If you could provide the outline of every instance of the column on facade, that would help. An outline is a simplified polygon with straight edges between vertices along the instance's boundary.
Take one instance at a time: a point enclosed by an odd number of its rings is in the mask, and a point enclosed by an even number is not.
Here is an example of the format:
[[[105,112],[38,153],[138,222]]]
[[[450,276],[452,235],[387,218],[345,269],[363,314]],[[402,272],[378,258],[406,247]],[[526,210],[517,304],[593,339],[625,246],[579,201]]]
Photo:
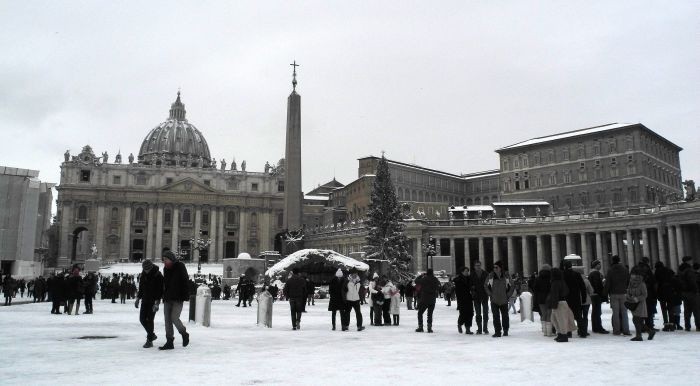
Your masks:
[[[552,262],[552,267],[554,268],[558,268],[562,257],[560,253],[558,239],[557,234],[552,234],[551,237]]]
[[[220,207],[218,215],[218,231],[219,233],[217,239],[217,247],[216,249],[219,255],[219,261],[225,257],[224,243],[224,239],[226,235],[226,231],[224,223],[224,220],[226,216],[226,211],[224,207]]]
[[[575,250],[573,242],[573,234],[571,233],[567,233],[566,236],[566,251],[567,255],[575,254]]]
[[[69,259],[71,258],[72,236],[72,231],[71,226],[73,218],[72,202],[63,202],[61,208],[61,226],[60,253],[60,257],[65,257]]]
[[[156,210],[155,231],[155,235],[154,258],[158,261],[162,255],[163,245],[162,247],[163,224],[163,205],[158,205]]]
[[[483,269],[486,269],[485,251],[484,244],[484,237],[480,236],[478,239],[478,248],[479,260],[481,263]]]
[[[522,238],[522,277],[529,277],[531,273],[530,269],[531,269],[532,264],[529,246],[528,241],[528,235],[524,235]]]
[[[508,257],[507,255],[508,263],[508,270],[511,272],[515,272],[515,267],[516,263],[515,256],[515,241],[514,236],[508,236],[507,239],[507,251]]]
[[[174,206],[172,210],[172,218],[171,241],[171,250],[176,253],[179,249],[179,207]]]
[[[538,272],[545,263],[546,265],[545,259],[545,255],[543,235],[539,234],[536,237],[536,252],[537,256],[536,257],[537,265],[536,269]]]
[[[147,259],[154,260],[154,247],[155,219],[154,221],[155,214],[155,210],[153,206],[149,204],[148,208],[147,217],[147,231],[146,248],[145,255]]]
[[[635,264],[634,251],[634,247],[633,234],[631,229],[627,229],[626,232],[626,239],[627,243],[626,248],[627,257],[626,255],[627,260],[627,264],[630,268],[634,266]]]
[[[200,237],[202,210],[201,206],[196,206],[195,210],[194,233],[194,237],[195,239]],[[199,262],[199,250],[195,249],[195,245],[190,245],[191,253],[191,258],[193,262]]]
[[[580,234],[581,242],[582,262],[585,274],[587,275],[590,270],[591,259],[587,235],[584,231]]]
[[[246,238],[247,230],[247,214],[245,208],[240,208],[239,215],[239,249],[238,247],[239,254],[247,251],[248,248],[247,243],[247,236]]]
[[[98,254],[95,258],[102,259],[105,255],[105,249],[104,251],[105,243],[105,234],[104,230],[105,224],[105,208],[104,203],[100,202],[99,201],[97,211],[97,216],[96,231],[95,242]]]
[[[683,225],[679,224],[677,225],[676,226],[676,241],[677,245],[676,248],[678,259],[679,264],[681,262],[683,257],[686,255],[684,245],[684,240],[682,226]]]
[[[613,230],[612,232],[611,230],[611,253],[614,257],[615,255],[619,256],[620,254],[618,242],[617,231]]]
[[[272,249],[270,246],[270,230],[271,226],[270,222],[271,218],[270,211],[266,209],[262,209],[259,213],[260,213],[260,223],[259,227],[260,231],[260,252],[264,251],[268,251]]]
[[[468,237],[464,238],[464,248],[465,264],[466,266],[471,268],[471,256],[469,242],[470,244],[470,239],[471,238]]]
[[[601,263],[601,273],[607,267],[604,263],[605,258],[604,260],[603,236],[601,231],[596,231],[595,236],[596,259],[600,261]]]
[[[208,252],[208,258],[209,262],[215,262],[219,260],[218,256],[221,252],[217,249],[217,211],[216,207],[211,207],[210,210],[210,219],[209,217],[210,225],[209,234],[210,244]]]
[[[679,260],[676,248],[677,247],[676,240],[676,235],[675,230],[673,226],[668,226],[667,228],[669,249],[669,266],[672,270],[677,271],[678,265]]]
[[[648,229],[644,228],[641,229],[642,237],[642,256],[651,259],[651,254],[650,243],[648,235]]]
[[[123,225],[122,234],[122,245],[121,249],[120,258],[125,259],[130,259],[131,225],[131,206],[127,204],[124,209]]]

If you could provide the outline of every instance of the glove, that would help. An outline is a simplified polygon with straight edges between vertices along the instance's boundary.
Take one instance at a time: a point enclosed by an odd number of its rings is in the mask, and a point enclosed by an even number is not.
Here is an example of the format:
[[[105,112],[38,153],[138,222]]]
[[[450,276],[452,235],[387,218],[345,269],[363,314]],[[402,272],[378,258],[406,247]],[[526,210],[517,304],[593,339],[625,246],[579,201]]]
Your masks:
[[[140,300],[138,297],[135,301],[135,308],[139,309],[137,308],[139,308],[139,304]]]
[[[154,313],[158,312],[159,308],[159,303],[158,301],[153,305],[152,310]]]

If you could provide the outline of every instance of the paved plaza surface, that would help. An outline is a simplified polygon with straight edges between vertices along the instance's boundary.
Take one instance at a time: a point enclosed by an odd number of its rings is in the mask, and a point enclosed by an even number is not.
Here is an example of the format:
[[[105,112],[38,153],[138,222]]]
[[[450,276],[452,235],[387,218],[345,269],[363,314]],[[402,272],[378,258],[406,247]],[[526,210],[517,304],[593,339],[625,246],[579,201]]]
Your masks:
[[[27,304],[0,308],[0,364],[1,384],[159,384],[325,385],[366,384],[406,385],[430,382],[443,385],[492,384],[648,384],[696,385],[700,366],[697,362],[700,332],[659,332],[653,341],[630,342],[628,337],[592,334],[588,339],[574,338],[562,344],[540,335],[540,323],[520,322],[520,315],[511,315],[510,336],[496,339],[485,335],[458,335],[456,325],[457,311],[439,299],[435,312],[434,334],[416,333],[416,311],[408,311],[402,303],[400,326],[376,327],[369,325],[369,308],[365,305],[362,310],[367,329],[357,333],[353,314],[350,332],[332,331],[327,300],[319,300],[303,314],[300,331],[291,330],[288,302],[274,303],[272,328],[256,326],[256,301],[251,308],[237,308],[234,301],[213,300],[211,328],[187,323],[192,343],[182,349],[180,336],[176,333],[175,350],[142,349],[146,336],[138,321],[138,311],[132,302],[111,304],[109,300],[95,300],[93,315],[50,315],[50,303]],[[165,342],[162,307],[156,318],[157,347]],[[604,328],[610,329],[610,310],[604,306]],[[183,320],[187,319],[188,304],[184,305]],[[78,339],[82,337],[103,337],[99,339]]]

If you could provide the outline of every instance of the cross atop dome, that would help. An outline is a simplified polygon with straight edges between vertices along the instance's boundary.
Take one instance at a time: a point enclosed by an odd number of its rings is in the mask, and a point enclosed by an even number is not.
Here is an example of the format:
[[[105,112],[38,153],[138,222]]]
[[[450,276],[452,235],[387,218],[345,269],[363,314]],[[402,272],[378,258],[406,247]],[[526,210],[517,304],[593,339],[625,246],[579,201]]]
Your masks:
[[[171,104],[170,114],[169,119],[180,121],[186,121],[186,114],[185,105],[181,102],[180,95],[180,90],[178,89],[176,101]]]
[[[301,66],[297,64],[296,63],[295,59],[294,62],[291,64],[289,65],[293,66],[293,78],[292,82],[293,88],[293,90],[294,92],[297,84],[296,75],[296,67],[297,67]]]

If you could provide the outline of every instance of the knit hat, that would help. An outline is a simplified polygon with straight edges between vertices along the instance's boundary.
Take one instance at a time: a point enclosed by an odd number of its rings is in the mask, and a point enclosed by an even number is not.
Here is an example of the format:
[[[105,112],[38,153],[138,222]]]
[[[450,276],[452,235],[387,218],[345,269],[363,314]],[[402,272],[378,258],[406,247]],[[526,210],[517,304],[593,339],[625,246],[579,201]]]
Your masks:
[[[599,265],[602,265],[600,261],[601,260],[595,259],[591,262],[590,267],[593,268],[594,268]]]
[[[502,269],[503,267],[503,263],[500,261],[496,261],[494,264],[494,266],[497,266]]]
[[[143,271],[147,272],[151,272],[150,271],[154,266],[153,262],[149,259],[145,259],[142,263],[142,267]]]
[[[341,278],[343,277],[343,272],[340,268],[336,271],[335,275],[336,277]]]
[[[620,257],[617,255],[613,255],[612,258],[612,264],[616,264],[620,263]]]
[[[375,272],[372,277],[373,279],[377,279],[379,277],[377,273]]]
[[[168,251],[163,252],[162,257],[165,258],[166,258],[174,262],[178,260],[173,252],[168,250]]]

